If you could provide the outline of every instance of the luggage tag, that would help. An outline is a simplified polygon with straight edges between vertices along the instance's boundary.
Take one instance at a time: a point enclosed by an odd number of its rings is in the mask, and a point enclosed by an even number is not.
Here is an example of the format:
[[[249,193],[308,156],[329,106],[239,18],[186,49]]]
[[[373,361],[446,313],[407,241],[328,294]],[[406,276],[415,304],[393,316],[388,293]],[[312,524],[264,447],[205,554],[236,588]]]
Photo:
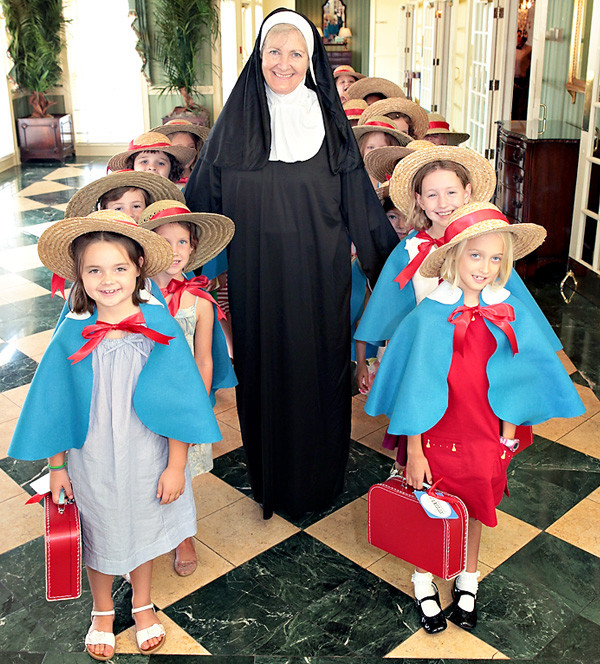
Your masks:
[[[457,519],[458,516],[452,506],[447,502],[429,493],[425,490],[415,490],[414,494],[427,515],[431,518],[436,519]],[[423,486],[430,490],[430,486],[424,483]]]

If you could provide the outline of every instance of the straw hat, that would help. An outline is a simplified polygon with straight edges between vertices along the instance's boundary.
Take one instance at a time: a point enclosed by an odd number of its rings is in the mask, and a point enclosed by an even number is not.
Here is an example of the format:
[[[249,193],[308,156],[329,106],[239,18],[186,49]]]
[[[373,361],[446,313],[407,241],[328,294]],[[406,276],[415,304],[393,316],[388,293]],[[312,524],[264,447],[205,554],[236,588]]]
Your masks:
[[[448,136],[448,145],[453,145],[455,146],[468,140],[470,136],[468,133],[463,133],[451,131],[448,123],[442,115],[434,112],[428,114],[429,127],[425,135],[443,134]]]
[[[379,200],[383,201],[384,199],[389,197],[389,182],[384,182],[379,184],[379,185],[375,190]]]
[[[489,201],[494,192],[496,184],[496,177],[494,169],[490,162],[481,155],[471,149],[455,146],[436,146],[430,143],[428,146],[415,151],[401,160],[394,170],[390,183],[390,194],[397,208],[406,215],[414,198],[412,187],[415,176],[422,167],[432,162],[443,160],[451,161],[461,164],[468,172],[472,188],[471,201]]]
[[[202,147],[210,132],[210,128],[195,124],[189,121],[180,119],[181,120],[171,120],[164,124],[149,130],[152,132],[160,133],[167,136],[180,132],[185,132],[193,134],[200,139],[198,149]]]
[[[347,117],[349,121],[350,120],[360,119],[363,112],[367,107],[367,103],[362,99],[351,99],[348,101],[343,103],[343,107]]]
[[[67,218],[56,222],[42,233],[37,246],[39,257],[43,264],[53,273],[73,282],[77,277],[75,262],[71,250],[71,244],[76,238],[88,233],[99,231],[108,231],[129,237],[139,243],[144,251],[144,263],[146,274],[150,277],[167,269],[173,263],[173,253],[168,243],[158,235],[140,227],[134,220],[123,212],[111,210],[100,210],[83,217]]]
[[[333,76],[336,80],[339,76],[346,75],[352,76],[356,81],[360,79],[366,78],[366,76],[360,73],[356,72],[352,66],[348,65],[340,65],[333,70]]]
[[[80,217],[86,216],[95,210],[100,198],[111,190],[126,186],[138,188],[147,192],[152,202],[166,198],[177,199],[185,203],[184,196],[176,184],[165,178],[154,173],[129,170],[122,170],[113,172],[83,187],[75,193],[67,205],[65,212],[65,218]]]
[[[129,157],[144,151],[161,151],[172,156],[183,165],[187,164],[196,157],[196,150],[183,146],[173,146],[168,136],[157,132],[146,132],[130,142],[128,150],[117,154],[112,157],[108,163],[108,169],[112,171],[122,170],[127,167],[126,162]]]
[[[348,87],[346,92],[349,98],[355,98],[364,99],[371,94],[382,94],[385,98],[396,97],[407,97],[400,87],[394,83],[384,78],[374,77],[365,77]]]
[[[376,132],[382,132],[391,135],[398,141],[400,145],[406,145],[412,141],[411,137],[398,130],[392,120],[383,116],[374,116],[366,123],[351,127],[357,140],[367,133]]]
[[[183,204],[176,200],[161,200],[150,205],[143,211],[138,224],[144,229],[153,230],[165,224],[179,222],[187,222],[196,226],[198,233],[198,244],[183,271],[191,271],[205,264],[221,252],[229,243],[233,237],[235,228],[234,223],[231,219],[223,215],[211,213],[193,213]]]
[[[405,146],[386,146],[372,150],[365,154],[364,159],[365,166],[370,175],[380,182],[384,182],[390,178],[398,162],[416,150],[431,147],[431,143],[423,140],[416,140],[409,143]]]
[[[547,234],[546,229],[539,225],[531,223],[510,224],[508,220],[496,206],[490,203],[473,202],[460,207],[453,212],[444,234],[444,244],[435,251],[430,253],[421,266],[420,273],[425,277],[439,277],[440,270],[448,250],[462,241],[467,240],[487,234],[497,232],[510,232],[513,237],[513,260],[517,260],[532,252],[542,244]]]
[[[390,98],[378,101],[368,107],[361,117],[360,124],[364,123],[371,117],[375,115],[381,115],[386,116],[390,113],[402,113],[408,116],[412,121],[414,136],[415,139],[422,139],[425,135],[429,126],[429,120],[426,111],[416,103],[402,96]]]

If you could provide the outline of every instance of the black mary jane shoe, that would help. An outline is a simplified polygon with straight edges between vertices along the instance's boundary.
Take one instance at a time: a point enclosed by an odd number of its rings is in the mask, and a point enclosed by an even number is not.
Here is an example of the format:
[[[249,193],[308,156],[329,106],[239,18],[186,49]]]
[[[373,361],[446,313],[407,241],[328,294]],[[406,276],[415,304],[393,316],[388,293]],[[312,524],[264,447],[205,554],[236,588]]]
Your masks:
[[[432,584],[435,589],[435,594],[430,596],[425,597],[420,600],[415,599],[415,604],[419,613],[420,621],[421,625],[426,632],[430,634],[435,634],[444,631],[447,626],[446,618],[441,608],[437,586],[434,583]],[[430,617],[426,616],[422,608],[422,604],[428,600],[435,601],[440,609],[439,613]]]
[[[477,621],[476,595],[469,591],[461,590],[456,587],[456,581],[455,579],[452,589],[452,595],[453,601],[448,614],[448,620],[449,620],[461,628],[468,631],[472,630],[476,627]],[[475,603],[473,611],[467,611],[459,606],[459,602],[462,595],[468,595],[473,597]]]

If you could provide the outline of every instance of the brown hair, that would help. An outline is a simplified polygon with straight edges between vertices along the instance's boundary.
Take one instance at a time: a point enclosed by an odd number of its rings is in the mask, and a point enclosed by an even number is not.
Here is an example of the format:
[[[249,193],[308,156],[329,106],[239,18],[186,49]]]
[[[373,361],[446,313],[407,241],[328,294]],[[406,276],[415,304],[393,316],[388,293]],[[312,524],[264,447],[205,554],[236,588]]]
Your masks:
[[[403,119],[408,125],[408,129],[407,133],[412,137],[415,138],[413,121],[411,117],[404,113],[396,111],[392,111],[385,116],[393,120],[399,119]]]
[[[153,202],[149,193],[145,190],[139,187],[131,186],[122,186],[110,190],[104,193],[98,200],[95,208],[99,210],[104,209],[107,204],[118,200],[129,191],[139,190],[143,194],[146,207],[150,205]]]
[[[168,178],[171,181],[177,183],[182,177],[184,165],[183,165],[172,155],[160,150],[140,150],[142,151],[136,152],[128,157],[125,165],[125,169],[134,170],[134,161],[137,156],[142,153],[156,153],[161,152],[167,156],[170,162],[170,170]]]
[[[468,239],[465,239],[447,250],[446,255],[440,269],[440,274],[441,278],[449,282],[455,287],[459,285],[459,276],[457,267],[459,259],[466,249]],[[504,249],[498,275],[491,288],[501,288],[506,284],[512,270],[513,256],[513,238],[510,231],[497,230],[486,234],[500,234],[504,241]]]
[[[96,231],[81,235],[73,240],[69,249],[74,259],[77,277],[70,292],[69,299],[69,307],[74,313],[79,314],[86,312],[93,313],[95,302],[87,293],[84,288],[82,279],[83,257],[87,248],[94,243],[102,241],[116,243],[123,247],[132,263],[139,267],[140,273],[137,277],[134,291],[132,295],[133,304],[137,306],[143,301],[139,292],[144,288],[145,270],[143,261],[144,253],[143,248],[133,239],[116,233],[105,231]]]
[[[365,145],[370,134],[377,133],[375,131],[371,131],[363,134],[358,140],[358,144],[360,153],[363,158],[364,156]],[[396,138],[389,134],[385,132],[377,132],[384,134],[385,140],[387,146],[399,146],[400,144]]]
[[[427,229],[431,227],[431,222],[417,202],[415,194],[422,195],[422,183],[426,176],[433,172],[440,170],[449,171],[455,173],[464,187],[471,183],[468,170],[462,165],[456,162],[449,160],[438,160],[426,164],[419,169],[413,178],[411,189],[413,193],[413,199],[411,202],[407,217],[411,227],[418,231]]]

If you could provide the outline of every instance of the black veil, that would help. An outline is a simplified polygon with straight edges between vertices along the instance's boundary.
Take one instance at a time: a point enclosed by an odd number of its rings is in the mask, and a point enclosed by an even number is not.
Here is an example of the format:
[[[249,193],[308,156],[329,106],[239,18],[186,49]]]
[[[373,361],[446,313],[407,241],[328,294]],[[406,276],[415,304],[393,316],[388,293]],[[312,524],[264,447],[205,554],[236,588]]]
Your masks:
[[[268,162],[271,141],[270,118],[261,66],[260,45],[263,26],[261,25],[252,53],[240,75],[201,152],[199,161],[221,168],[232,168],[238,170],[259,170]],[[306,77],[306,86],[316,92],[323,116],[329,165],[333,174],[356,169],[363,164],[357,144],[341,103],[324,46],[315,26],[302,14],[294,11],[307,21],[313,33],[314,45],[312,64],[316,79],[315,83],[309,67]],[[278,8],[267,17],[282,11],[293,11],[285,8]]]

